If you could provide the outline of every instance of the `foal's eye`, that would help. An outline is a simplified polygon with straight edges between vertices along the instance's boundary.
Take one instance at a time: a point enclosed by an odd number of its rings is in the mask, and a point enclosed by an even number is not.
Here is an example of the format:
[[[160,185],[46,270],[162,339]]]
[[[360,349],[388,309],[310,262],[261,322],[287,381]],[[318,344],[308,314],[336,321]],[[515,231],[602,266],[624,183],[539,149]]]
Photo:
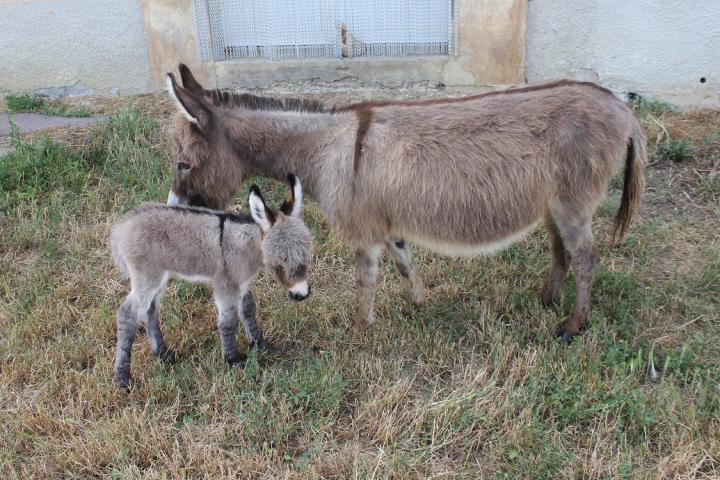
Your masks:
[[[190,169],[191,168],[190,164],[189,164],[185,162],[178,162],[177,165],[178,170],[181,171],[185,171]]]

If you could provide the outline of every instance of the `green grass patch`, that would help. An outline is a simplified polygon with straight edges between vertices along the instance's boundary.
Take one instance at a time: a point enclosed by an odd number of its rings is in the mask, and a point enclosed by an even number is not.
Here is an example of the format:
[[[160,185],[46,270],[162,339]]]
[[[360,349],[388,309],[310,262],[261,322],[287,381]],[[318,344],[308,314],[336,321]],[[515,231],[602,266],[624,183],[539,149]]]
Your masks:
[[[5,102],[9,113],[34,112],[42,113],[49,116],[55,116],[75,118],[82,117],[88,117],[92,113],[85,107],[81,107],[77,109],[72,109],[63,103],[56,101],[48,101],[38,95],[30,94],[24,94],[20,95],[6,95]]]

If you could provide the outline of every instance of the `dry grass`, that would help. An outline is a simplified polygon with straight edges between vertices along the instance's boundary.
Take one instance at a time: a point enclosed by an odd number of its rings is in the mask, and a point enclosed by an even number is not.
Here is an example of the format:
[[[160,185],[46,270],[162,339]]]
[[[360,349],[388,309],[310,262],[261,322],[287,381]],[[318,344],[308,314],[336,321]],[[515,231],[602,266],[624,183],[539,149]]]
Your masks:
[[[718,178],[720,112],[643,112],[652,149],[669,139],[691,141],[690,156],[677,163],[658,157],[649,169],[645,206],[624,245],[610,252],[606,244],[620,192],[614,189],[598,215],[595,227],[603,256],[594,293],[590,329],[570,347],[559,346],[552,335],[572,303],[572,281],[565,287],[558,311],[541,308],[535,293],[549,267],[543,231],[493,258],[448,259],[419,250],[415,253],[428,289],[428,304],[411,311],[398,272],[388,260],[383,265],[376,309],[381,321],[362,339],[349,333],[354,303],[354,274],[352,254],[326,226],[312,202],[304,213],[317,241],[312,296],[301,304],[290,303],[282,289],[262,276],[256,288],[259,320],[267,336],[284,350],[278,357],[254,356],[244,370],[228,370],[222,362],[209,289],[172,280],[161,314],[168,343],[180,350],[181,362],[166,368],[154,359],[143,334],[133,348],[134,389],[128,394],[113,387],[111,371],[115,341],[114,312],[127,290],[112,267],[105,243],[109,227],[121,213],[144,199],[163,200],[169,184],[165,131],[170,106],[163,97],[147,96],[132,100],[151,121],[118,99],[95,110],[114,114],[107,126],[34,135],[0,162],[0,358],[0,478],[10,478],[717,478],[720,474],[720,242],[720,212]],[[270,198],[283,198],[278,188],[261,181]],[[349,102],[357,96],[333,94]]]

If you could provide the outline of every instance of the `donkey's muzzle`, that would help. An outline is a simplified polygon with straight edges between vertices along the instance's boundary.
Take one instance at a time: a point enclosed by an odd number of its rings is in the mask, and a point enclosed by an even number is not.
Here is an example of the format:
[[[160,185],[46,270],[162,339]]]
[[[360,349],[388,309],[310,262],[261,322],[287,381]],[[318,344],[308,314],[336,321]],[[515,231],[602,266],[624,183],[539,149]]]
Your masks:
[[[168,194],[167,205],[185,205],[187,204],[187,200],[183,198],[178,197],[171,189]]]
[[[310,292],[310,288],[306,281],[302,281],[290,288],[288,293],[290,298],[296,301],[301,301],[305,299],[309,296]]]

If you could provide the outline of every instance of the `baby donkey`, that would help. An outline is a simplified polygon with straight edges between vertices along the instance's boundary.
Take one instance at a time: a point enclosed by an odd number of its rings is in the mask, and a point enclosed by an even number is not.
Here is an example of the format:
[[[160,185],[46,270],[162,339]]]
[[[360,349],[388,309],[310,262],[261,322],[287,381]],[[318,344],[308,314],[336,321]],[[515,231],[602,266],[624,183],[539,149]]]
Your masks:
[[[235,336],[241,316],[248,341],[265,350],[274,351],[274,347],[264,339],[255,322],[255,305],[250,288],[263,265],[275,280],[289,288],[289,296],[295,300],[305,300],[310,291],[306,278],[312,254],[312,245],[310,233],[300,217],[302,190],[299,180],[291,174],[288,178],[290,185],[288,198],[277,213],[268,209],[257,186],[253,186],[249,195],[250,215],[225,213],[202,208],[148,203],[140,206],[128,213],[113,228],[110,239],[112,254],[119,269],[130,278],[131,291],[117,313],[117,346],[115,362],[115,378],[120,387],[127,388],[130,380],[131,349],[140,323],[146,326],[153,353],[167,363],[175,361],[176,354],[166,347],[159,325],[159,306],[169,274],[173,273],[184,279],[212,284],[218,312],[218,327],[225,361],[232,366],[243,364],[245,357],[237,351]]]

